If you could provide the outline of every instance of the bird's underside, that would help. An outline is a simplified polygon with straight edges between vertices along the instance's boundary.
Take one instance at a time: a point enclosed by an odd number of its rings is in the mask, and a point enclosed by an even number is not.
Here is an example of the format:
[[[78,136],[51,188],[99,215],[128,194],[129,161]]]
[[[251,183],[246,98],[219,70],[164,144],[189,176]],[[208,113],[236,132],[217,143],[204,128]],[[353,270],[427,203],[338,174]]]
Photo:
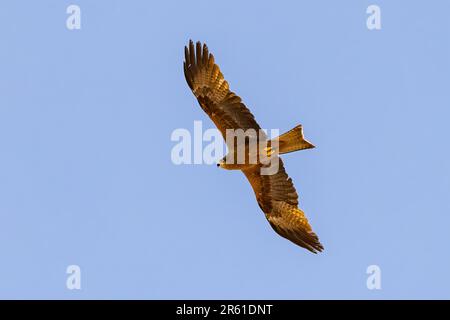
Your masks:
[[[244,173],[253,188],[258,204],[272,227],[278,234],[294,243],[315,253],[324,249],[309,224],[304,212],[298,208],[298,196],[291,179],[287,174],[279,154],[315,147],[304,139],[301,125],[297,127],[279,137],[276,149],[271,159],[277,161],[277,171],[272,174],[262,174],[262,169],[266,169],[270,164],[259,161],[250,164],[246,163],[240,166],[234,166],[223,160],[221,166],[227,169],[239,169]],[[185,48],[184,73],[188,84],[202,108],[212,120],[223,136],[227,140],[227,129],[249,131],[254,130],[258,133],[263,132],[251,113],[242,102],[239,96],[231,91],[218,66],[214,61],[213,55],[209,53],[207,46],[190,41],[189,46]],[[270,144],[264,133],[257,141]]]

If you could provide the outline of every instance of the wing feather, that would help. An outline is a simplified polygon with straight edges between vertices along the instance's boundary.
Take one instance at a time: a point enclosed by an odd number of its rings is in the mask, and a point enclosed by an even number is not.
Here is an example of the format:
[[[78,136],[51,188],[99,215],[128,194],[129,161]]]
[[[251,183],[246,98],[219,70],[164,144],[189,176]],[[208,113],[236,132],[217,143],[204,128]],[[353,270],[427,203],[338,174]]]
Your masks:
[[[255,166],[247,170],[243,170],[255,193],[257,201],[273,229],[281,236],[304,248],[314,253],[322,251],[323,247],[317,236],[313,231],[303,211],[298,208],[298,195],[292,182],[292,179],[288,177],[282,161],[279,157],[279,164],[278,172],[272,175],[260,175],[261,166]]]
[[[203,110],[205,111],[215,124],[225,139],[227,129],[244,129],[242,130],[253,129],[259,133],[261,128],[256,121],[253,115],[243,103],[240,97],[229,89],[229,85],[220,70],[219,66],[215,64],[214,57],[209,51],[207,45],[197,42],[194,48],[194,43],[190,41],[188,47],[185,47],[185,53],[184,72],[186,80],[188,84]]]

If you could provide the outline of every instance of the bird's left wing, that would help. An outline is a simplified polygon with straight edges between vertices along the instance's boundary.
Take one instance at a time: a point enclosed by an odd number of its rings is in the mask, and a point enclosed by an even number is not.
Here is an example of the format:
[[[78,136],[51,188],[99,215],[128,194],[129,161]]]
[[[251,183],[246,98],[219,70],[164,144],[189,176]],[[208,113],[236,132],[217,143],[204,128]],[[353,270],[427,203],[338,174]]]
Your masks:
[[[214,59],[213,55],[208,51],[208,47],[204,44],[197,42],[194,48],[194,44],[191,40],[185,50],[184,73],[187,82],[202,108],[208,115],[226,140],[226,129],[243,129],[244,131],[248,129],[253,129],[259,134],[265,135],[261,130],[253,115],[246,106],[242,103],[241,98],[229,89],[229,84],[225,79]]]

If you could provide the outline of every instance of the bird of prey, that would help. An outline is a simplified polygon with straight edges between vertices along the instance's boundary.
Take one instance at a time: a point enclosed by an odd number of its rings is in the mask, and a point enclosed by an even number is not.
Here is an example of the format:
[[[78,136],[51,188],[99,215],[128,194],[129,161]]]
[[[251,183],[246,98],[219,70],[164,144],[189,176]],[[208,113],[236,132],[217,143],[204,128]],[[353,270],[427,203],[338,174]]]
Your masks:
[[[282,160],[277,155],[315,147],[303,137],[302,125],[300,125],[278,137],[277,144],[277,152],[274,156],[278,161],[278,171],[273,174],[261,174],[261,168],[268,165],[261,162],[259,156],[256,163],[246,163],[236,164],[236,157],[224,157],[218,164],[221,168],[240,170],[244,173],[252,187],[259,205],[273,229],[281,236],[314,253],[322,251],[323,247],[317,236],[313,231],[303,211],[298,208],[298,196],[291,179],[287,175]],[[194,45],[192,39],[185,48],[184,75],[189,86],[204,111],[211,119],[226,140],[227,130],[235,130],[240,129],[244,130],[253,129],[259,132],[263,132],[252,114],[243,103],[240,97],[230,90],[228,84],[215,61],[207,46],[198,42]],[[265,134],[260,134],[259,143],[268,139]],[[271,141],[265,141],[269,147],[264,150],[270,150]],[[225,141],[229,147],[229,141]]]

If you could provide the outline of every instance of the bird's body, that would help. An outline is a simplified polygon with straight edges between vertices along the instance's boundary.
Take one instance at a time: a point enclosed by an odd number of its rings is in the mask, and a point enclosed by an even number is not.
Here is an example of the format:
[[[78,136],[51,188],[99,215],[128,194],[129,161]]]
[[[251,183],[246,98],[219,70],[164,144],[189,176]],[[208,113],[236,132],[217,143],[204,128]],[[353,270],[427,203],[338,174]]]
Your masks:
[[[269,140],[250,112],[235,93],[231,91],[219,68],[215,63],[213,55],[209,53],[207,46],[197,42],[196,47],[190,40],[189,47],[185,47],[184,73],[188,84],[201,106],[217,127],[226,141],[231,152],[217,164],[224,169],[241,170],[247,178],[253,189],[258,203],[270,224],[277,233],[298,245],[315,253],[324,249],[309,223],[302,210],[298,208],[298,196],[291,179],[287,175],[282,161],[277,154],[281,154],[315,147],[304,139],[301,125],[296,127],[274,140]],[[239,135],[230,138],[230,132],[245,132],[245,137],[239,141]],[[277,164],[275,172],[269,172],[273,163]],[[239,150],[243,151],[243,160],[239,154]]]

